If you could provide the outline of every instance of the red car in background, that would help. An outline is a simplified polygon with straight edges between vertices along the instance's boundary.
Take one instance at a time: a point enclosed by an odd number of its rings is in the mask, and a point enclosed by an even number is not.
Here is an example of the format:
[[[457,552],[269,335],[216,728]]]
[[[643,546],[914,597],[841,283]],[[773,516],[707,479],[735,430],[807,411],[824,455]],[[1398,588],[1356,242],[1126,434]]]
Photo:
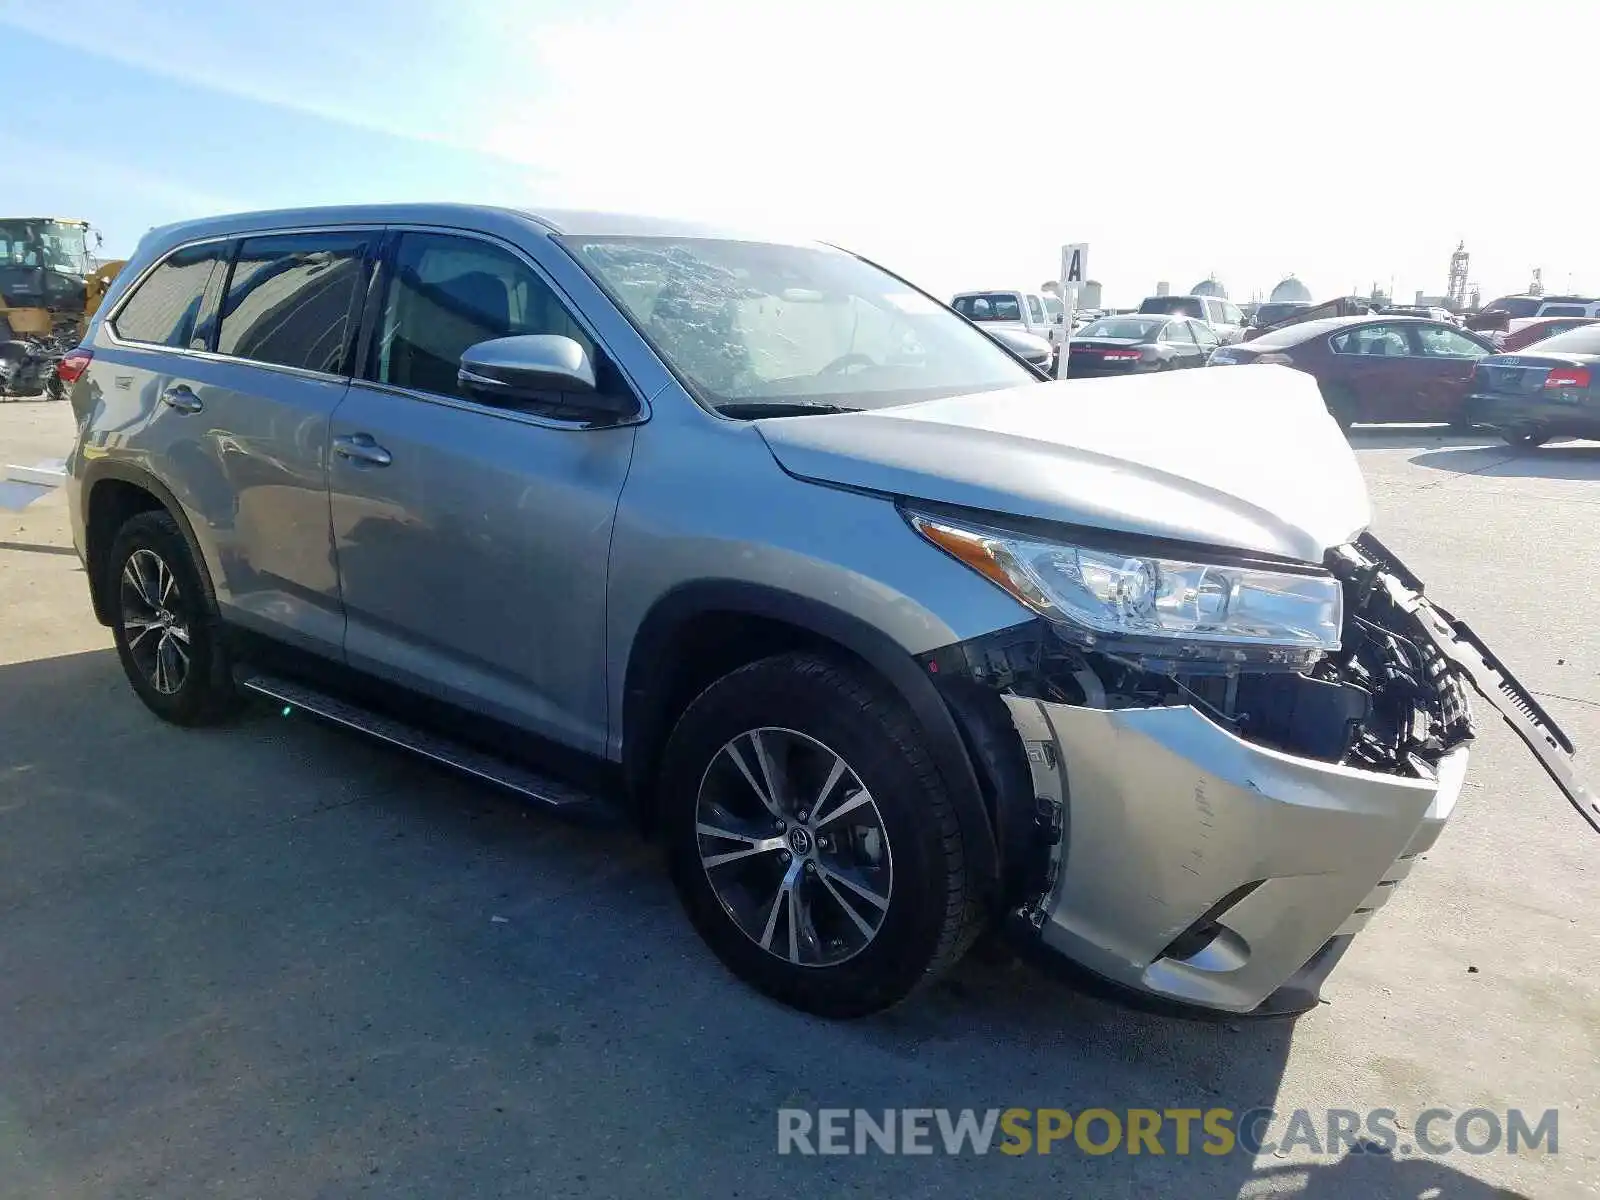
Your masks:
[[[1465,426],[1465,409],[1475,362],[1495,351],[1488,338],[1448,323],[1413,317],[1372,314],[1307,321],[1272,330],[1246,343],[1221,347],[1210,356],[1209,364],[1219,366],[1252,363],[1273,363],[1300,369],[1316,378],[1330,411],[1344,428],[1358,422],[1438,422]]]
[[[1539,341],[1574,328],[1600,322],[1600,317],[1557,317],[1536,318],[1525,321],[1513,321],[1511,329],[1504,333],[1495,335],[1493,341],[1500,353],[1513,353]]]

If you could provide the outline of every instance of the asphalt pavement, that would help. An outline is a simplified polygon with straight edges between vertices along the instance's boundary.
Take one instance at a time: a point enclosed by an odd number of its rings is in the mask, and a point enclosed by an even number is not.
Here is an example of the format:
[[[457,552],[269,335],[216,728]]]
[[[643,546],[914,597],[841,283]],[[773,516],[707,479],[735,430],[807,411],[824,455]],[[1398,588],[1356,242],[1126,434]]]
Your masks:
[[[1510,733],[1485,711],[1476,759],[1457,818],[1334,973],[1320,1008],[1296,1023],[1193,1023],[1123,1011],[1022,967],[972,961],[912,1004],[861,1023],[826,1023],[778,1007],[731,980],[681,918],[654,849],[624,829],[580,828],[383,746],[260,705],[227,728],[190,732],[162,725],[134,700],[89,602],[59,492],[0,519],[0,1197],[252,1197],[977,1197],[1568,1197],[1600,1194],[1600,845]],[[1600,747],[1600,444],[1555,445],[1529,455],[1424,429],[1357,433],[1382,536],[1537,691],[1580,746]],[[1424,1109],[1560,1110],[1557,1152],[1418,1154],[1089,1154],[1065,1142],[1049,1155],[779,1156],[778,1108],[1248,1108],[1394,1110],[1403,1138]],[[0,404],[0,462],[32,463],[64,453],[72,425],[65,405]]]

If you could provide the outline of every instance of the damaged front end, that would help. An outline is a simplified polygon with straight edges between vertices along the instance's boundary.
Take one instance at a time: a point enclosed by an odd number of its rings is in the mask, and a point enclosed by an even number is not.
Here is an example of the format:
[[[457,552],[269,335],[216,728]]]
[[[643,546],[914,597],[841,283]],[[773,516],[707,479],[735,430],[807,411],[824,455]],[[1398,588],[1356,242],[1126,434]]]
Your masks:
[[[1046,617],[928,654],[924,663],[972,729],[976,690],[1000,700],[1024,752],[1008,786],[1026,798],[995,796],[1012,922],[1093,975],[1145,998],[1216,1012],[1284,1015],[1309,1009],[1345,947],[1436,839],[1460,795],[1472,733],[1469,683],[1508,717],[1591,821],[1600,811],[1572,776],[1572,746],[1466,628],[1423,599],[1419,585],[1374,538],[1364,537],[1329,554],[1324,565],[1344,594],[1338,645],[1311,662],[1192,662],[1157,644],[1082,638]],[[1008,784],[991,744],[986,755],[997,794]]]

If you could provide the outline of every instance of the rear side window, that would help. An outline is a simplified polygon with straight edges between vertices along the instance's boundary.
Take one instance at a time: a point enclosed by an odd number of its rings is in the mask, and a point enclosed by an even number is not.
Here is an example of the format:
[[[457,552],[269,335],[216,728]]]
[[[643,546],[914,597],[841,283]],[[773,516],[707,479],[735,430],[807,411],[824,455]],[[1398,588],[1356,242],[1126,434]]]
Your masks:
[[[1570,305],[1546,304],[1539,315],[1544,316],[1582,316],[1587,315],[1584,305]]]
[[[126,341],[176,348],[189,347],[195,323],[213,268],[222,257],[226,243],[211,243],[175,251],[159,264],[137,287],[110,323],[117,336]]]
[[[217,352],[260,362],[335,374],[345,373],[352,327],[352,307],[363,272],[368,235],[357,233],[310,233],[249,238],[240,243],[223,302]]]
[[[1030,319],[1033,323],[1040,324],[1044,323],[1044,316],[1043,307],[1037,295],[1030,294],[1026,296],[1026,301]]]
[[[1180,345],[1193,345],[1195,340],[1189,322],[1178,321],[1169,323],[1162,334],[1162,340],[1168,343]]]
[[[1020,299],[1017,293],[998,292],[959,296],[952,305],[958,313],[975,322],[990,321],[1018,321],[1022,320]]]
[[[1184,296],[1146,297],[1138,311],[1143,314],[1158,314],[1183,315],[1201,319],[1207,316],[1202,297]]]

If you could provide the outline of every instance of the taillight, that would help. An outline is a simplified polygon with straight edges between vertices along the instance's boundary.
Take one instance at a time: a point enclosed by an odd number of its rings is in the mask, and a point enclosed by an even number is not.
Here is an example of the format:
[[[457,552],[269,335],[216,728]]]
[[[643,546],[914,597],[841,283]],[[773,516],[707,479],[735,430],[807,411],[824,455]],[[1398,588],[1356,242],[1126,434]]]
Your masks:
[[[84,348],[78,348],[70,351],[59,360],[56,369],[57,376],[64,384],[72,384],[78,381],[92,362],[93,354],[91,350]]]
[[[1589,388],[1591,381],[1591,371],[1586,367],[1553,368],[1547,375],[1543,387],[1548,388]]]
[[[1105,350],[1102,357],[1107,360],[1134,360],[1142,357],[1141,351],[1136,350]]]

